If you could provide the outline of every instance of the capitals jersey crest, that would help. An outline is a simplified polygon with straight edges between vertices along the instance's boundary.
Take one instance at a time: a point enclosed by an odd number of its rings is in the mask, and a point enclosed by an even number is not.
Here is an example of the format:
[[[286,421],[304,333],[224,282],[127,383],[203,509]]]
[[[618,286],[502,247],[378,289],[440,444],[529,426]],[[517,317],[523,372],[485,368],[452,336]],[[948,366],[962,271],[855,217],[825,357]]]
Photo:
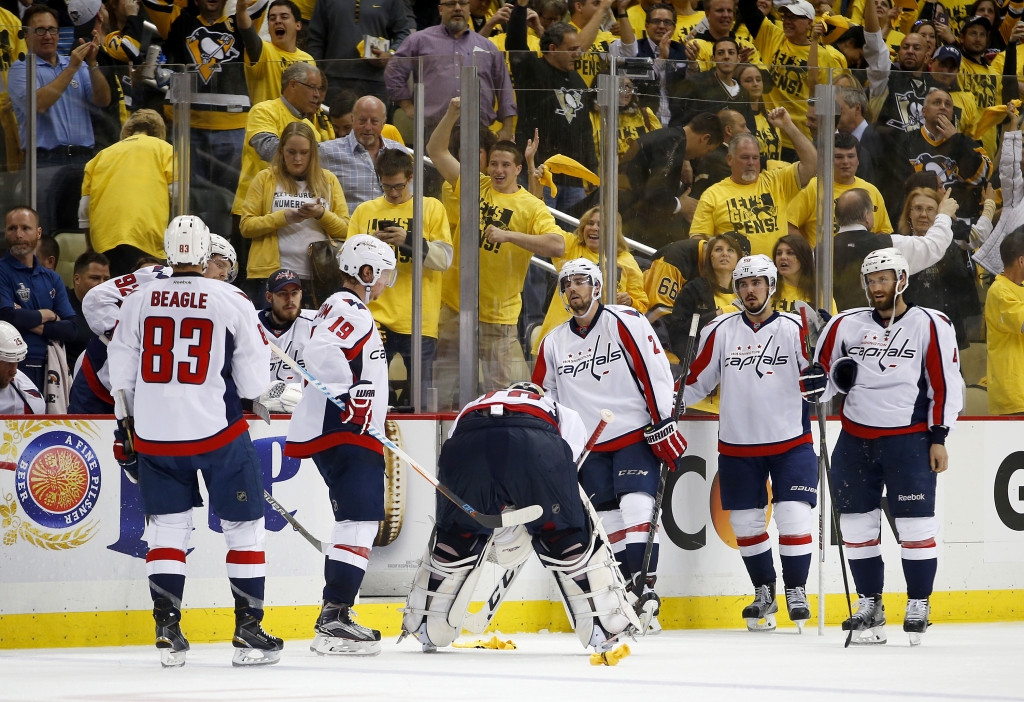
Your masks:
[[[235,38],[231,33],[215,31],[207,27],[199,26],[186,38],[186,44],[204,84],[209,83],[214,74],[221,71],[221,63],[235,59],[240,56],[240,51],[235,45]]]

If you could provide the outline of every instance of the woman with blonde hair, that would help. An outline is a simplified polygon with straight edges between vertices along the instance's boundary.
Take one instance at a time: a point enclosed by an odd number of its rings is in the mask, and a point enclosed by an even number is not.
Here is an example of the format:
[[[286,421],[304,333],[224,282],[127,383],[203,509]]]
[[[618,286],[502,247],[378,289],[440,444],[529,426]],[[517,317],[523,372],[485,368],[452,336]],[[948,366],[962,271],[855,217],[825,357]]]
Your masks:
[[[320,167],[316,138],[310,126],[303,122],[293,122],[284,128],[275,154],[269,167],[259,172],[252,181],[243,205],[240,226],[241,236],[252,240],[248,258],[247,273],[250,297],[262,301],[267,279],[276,269],[285,268],[297,273],[302,283],[304,301],[311,297],[309,250],[312,243],[330,238],[345,239],[350,219],[346,201],[337,177],[329,171]]]
[[[622,232],[622,219],[617,215],[616,227],[617,249],[617,269],[616,304],[631,306],[642,314],[648,310],[648,299],[644,289],[642,272],[629,250]],[[580,258],[584,258],[599,264],[600,254],[600,207],[593,207],[584,213],[574,234],[563,232],[565,240],[565,252],[563,256],[552,261],[559,272],[566,262]],[[536,355],[540,342],[552,329],[569,319],[570,315],[556,293],[552,298],[540,331],[532,345],[532,353]]]

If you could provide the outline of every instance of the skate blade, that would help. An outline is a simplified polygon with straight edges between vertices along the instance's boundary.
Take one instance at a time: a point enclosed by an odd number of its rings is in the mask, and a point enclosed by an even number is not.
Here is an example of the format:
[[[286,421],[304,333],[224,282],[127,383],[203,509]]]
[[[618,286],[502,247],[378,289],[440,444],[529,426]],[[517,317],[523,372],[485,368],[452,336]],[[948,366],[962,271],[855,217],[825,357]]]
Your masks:
[[[793,620],[795,625],[798,630],[798,634],[802,635],[806,621],[807,620]]]
[[[234,651],[232,662],[233,667],[244,667],[266,665],[271,665],[277,663],[280,659],[281,651],[272,651],[250,648],[239,648]]]
[[[640,632],[644,635],[651,633],[652,623],[655,619],[658,612],[657,603],[652,600],[645,603],[645,605],[639,616],[640,624],[641,622]],[[660,624],[658,630],[660,634]]]
[[[318,633],[310,647],[311,651],[321,656],[345,655],[352,656],[375,656],[381,653],[380,641],[358,641],[337,637],[329,637]]]
[[[912,646],[917,646],[921,644],[922,638],[922,634],[919,632],[908,632],[910,645]]]
[[[181,667],[185,664],[187,649],[178,651],[168,648],[159,648],[161,660],[161,664],[163,668],[172,668]]]
[[[766,633],[776,631],[776,620],[774,614],[768,614],[762,619],[756,619],[750,618],[746,619],[746,625],[749,632]]]
[[[887,643],[887,638],[883,627],[878,627],[871,629],[854,631],[851,641],[851,645],[878,645]]]
[[[650,635],[655,636],[661,634],[663,630],[661,626],[657,616],[654,616],[649,623],[649,627],[646,635]]]
[[[437,652],[437,646],[431,643],[421,643],[421,649],[423,653],[428,653],[428,654]]]

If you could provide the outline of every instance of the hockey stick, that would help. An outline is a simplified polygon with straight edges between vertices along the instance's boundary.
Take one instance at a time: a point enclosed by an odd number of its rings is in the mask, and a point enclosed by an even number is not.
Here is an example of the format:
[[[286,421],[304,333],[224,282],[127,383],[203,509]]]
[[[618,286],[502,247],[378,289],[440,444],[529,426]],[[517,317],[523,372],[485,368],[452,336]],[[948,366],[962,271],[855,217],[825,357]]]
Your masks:
[[[418,474],[429,482],[443,495],[455,504],[478,523],[487,528],[493,529],[527,523],[542,517],[543,511],[540,506],[534,505],[493,515],[481,513],[463,500],[432,476],[396,444],[371,426],[367,426],[365,432],[407,463]],[[273,343],[268,341],[271,350],[288,366],[300,374],[309,383],[322,393],[334,404],[342,410],[346,409],[344,403],[334,397],[330,390],[320,381]]]
[[[663,461],[660,467],[659,485],[655,499],[641,570],[634,582],[634,587],[639,589],[634,593],[638,598],[635,605],[637,615],[641,616],[644,603],[642,597],[653,552],[654,541],[657,531],[657,526],[667,481],[667,475],[671,468],[668,463]],[[672,413],[673,422],[678,422],[679,417],[685,412],[684,392],[692,354],[695,344],[699,322],[699,313],[693,313],[687,344],[682,361],[682,373]],[[646,635],[646,625],[642,634]],[[649,620],[644,624],[649,624]]]
[[[478,634],[482,633],[492,620],[522,569],[525,565],[525,561],[511,569],[506,569],[489,597],[485,601],[484,605],[479,611],[467,615],[463,622],[463,628],[471,633]],[[576,462],[576,470],[579,471],[583,463],[589,455],[607,425],[614,421],[614,414],[606,409],[601,411],[599,423],[595,429]],[[581,485],[580,493],[585,505],[589,500]],[[603,537],[607,544],[607,535],[602,532]]]
[[[323,554],[327,555],[332,546],[332,544],[321,541],[308,532],[268,491],[264,490],[264,497],[267,503],[277,512],[288,521],[289,524],[315,548]]]
[[[823,487],[827,487],[832,522],[837,534],[839,555],[849,616],[853,616],[843,539],[838,516],[836,510],[831,478],[826,433],[826,419],[824,407],[819,399],[815,399],[814,404],[819,426],[819,479]],[[819,621],[818,625],[819,635],[823,635],[824,621],[824,591],[823,572],[825,532],[823,510],[819,507],[819,549],[821,553],[821,561],[819,565]],[[810,332],[806,309],[802,307],[800,311],[808,361],[813,361],[813,350],[810,345]],[[849,647],[854,632],[850,630],[843,648]]]

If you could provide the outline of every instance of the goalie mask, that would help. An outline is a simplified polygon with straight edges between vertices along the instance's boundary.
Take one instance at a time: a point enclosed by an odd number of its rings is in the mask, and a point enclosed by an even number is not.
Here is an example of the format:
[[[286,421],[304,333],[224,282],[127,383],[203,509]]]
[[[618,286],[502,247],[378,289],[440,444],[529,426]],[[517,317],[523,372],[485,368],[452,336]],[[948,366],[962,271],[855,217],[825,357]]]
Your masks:
[[[600,299],[603,283],[603,277],[599,267],[588,259],[580,258],[566,263],[560,271],[558,282],[559,295],[566,310],[574,316],[583,317],[587,316]],[[581,277],[586,277],[586,284],[592,285],[591,302],[586,311],[579,315],[571,308],[566,291],[570,280],[579,283]]]
[[[733,272],[733,291],[738,295],[738,282],[742,279],[752,277],[766,277],[768,292],[764,303],[758,311],[749,314],[760,315],[768,306],[776,291],[778,274],[776,266],[769,257],[763,254],[743,257],[737,264]]]

